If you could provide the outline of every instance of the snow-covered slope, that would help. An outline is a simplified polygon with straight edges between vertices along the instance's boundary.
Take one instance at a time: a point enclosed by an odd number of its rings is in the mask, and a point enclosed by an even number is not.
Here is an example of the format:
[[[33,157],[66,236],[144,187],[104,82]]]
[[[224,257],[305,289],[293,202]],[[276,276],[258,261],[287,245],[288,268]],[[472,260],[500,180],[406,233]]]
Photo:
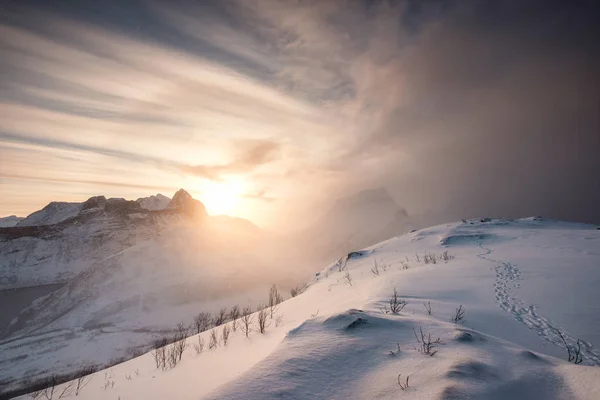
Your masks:
[[[78,212],[62,222],[51,225],[33,226],[22,226],[29,218],[16,227],[0,229],[0,289],[5,289],[66,282],[95,263],[134,244],[139,240],[155,236],[164,224],[164,216],[141,209],[137,203],[119,199],[107,199],[103,197],[94,197],[83,203],[77,203]]]
[[[160,210],[167,208],[171,200],[170,198],[159,193],[158,194],[147,197],[137,199],[136,202],[139,203],[142,208],[153,211]]]
[[[44,208],[29,215],[23,220],[19,222],[18,226],[26,227],[27,226],[39,226],[56,224],[66,220],[75,216],[82,210],[83,203],[59,202],[51,202]]]
[[[17,215],[12,215],[10,216],[0,218],[0,228],[9,227],[13,227],[17,225],[20,222],[26,218],[20,217],[15,216]]]
[[[217,347],[209,350],[210,332],[190,337],[181,362],[172,369],[157,369],[152,354],[146,354],[93,375],[78,397],[84,399],[200,399],[445,399],[600,399],[600,290],[600,231],[589,225],[566,223],[531,218],[518,220],[469,221],[433,227],[393,238],[334,263],[316,276],[302,294],[281,304],[263,334],[257,332],[257,314],[253,315],[252,330],[247,339],[238,325],[226,344],[222,340],[223,326],[216,328],[221,339]],[[577,365],[567,362],[566,342],[573,352],[578,338],[584,363]],[[407,304],[398,314],[390,313],[390,299],[395,289]],[[429,356],[420,352],[421,331],[434,342],[439,339]],[[465,312],[464,321],[450,321],[461,305]],[[194,352],[200,336],[205,344],[202,354]],[[80,351],[93,352],[95,346],[91,343]],[[408,376],[408,388],[404,389],[397,383],[405,384]],[[59,393],[68,386],[64,385],[56,389]]]

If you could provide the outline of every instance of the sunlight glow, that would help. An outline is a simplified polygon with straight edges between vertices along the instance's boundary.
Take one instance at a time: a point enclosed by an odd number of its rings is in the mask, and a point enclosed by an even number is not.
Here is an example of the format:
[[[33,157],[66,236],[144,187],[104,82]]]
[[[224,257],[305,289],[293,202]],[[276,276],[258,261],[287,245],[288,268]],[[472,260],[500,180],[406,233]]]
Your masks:
[[[227,179],[223,181],[204,181],[199,191],[200,195],[199,198],[205,206],[209,214],[214,215],[225,214],[234,216],[238,214],[240,203],[240,196],[244,194],[246,187],[245,181],[237,179]]]

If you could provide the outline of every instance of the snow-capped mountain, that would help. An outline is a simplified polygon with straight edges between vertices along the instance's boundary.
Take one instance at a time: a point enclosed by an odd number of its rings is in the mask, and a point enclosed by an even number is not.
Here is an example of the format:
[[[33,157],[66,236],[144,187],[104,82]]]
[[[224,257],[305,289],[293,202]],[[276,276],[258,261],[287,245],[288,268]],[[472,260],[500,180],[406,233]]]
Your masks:
[[[22,221],[26,218],[20,217],[15,216],[17,215],[13,215],[9,216],[0,218],[0,228],[17,226],[16,225],[20,222]]]
[[[158,194],[147,197],[137,199],[136,202],[140,204],[141,208],[152,211],[161,210],[167,208],[171,200],[170,198],[159,193]]]
[[[75,216],[82,210],[83,203],[63,202],[51,202],[42,209],[31,214],[23,220],[19,222],[18,226],[42,226],[56,224],[66,220]]]
[[[175,194],[173,206],[163,210],[152,211],[142,208],[139,202],[115,198],[107,199],[103,196],[93,197],[82,203],[51,203],[38,212],[33,213],[14,227],[0,230],[0,290],[4,289],[67,282],[96,263],[109,257],[141,241],[159,236],[162,231],[183,218],[205,219],[206,212],[202,203],[194,199],[183,189]]]
[[[172,367],[160,368],[151,352],[89,376],[87,385],[77,396],[83,400],[176,398],[181,399],[395,399],[400,398],[434,400],[465,399],[561,399],[596,400],[600,393],[600,334],[598,314],[600,273],[600,232],[595,226],[530,218],[514,220],[484,219],[441,225],[401,235],[357,252],[321,270],[299,295],[280,304],[273,318],[267,316],[265,332],[259,333],[257,313],[251,315],[249,336],[230,322],[215,328],[216,345],[210,347],[212,331],[188,337],[181,360]],[[86,345],[73,347],[84,353],[98,352],[97,344],[91,341]],[[57,386],[54,393],[61,393],[70,383]],[[12,365],[13,374],[22,373],[18,363]],[[226,325],[229,330],[226,343],[222,338]],[[201,343],[205,344],[201,350],[193,350]]]

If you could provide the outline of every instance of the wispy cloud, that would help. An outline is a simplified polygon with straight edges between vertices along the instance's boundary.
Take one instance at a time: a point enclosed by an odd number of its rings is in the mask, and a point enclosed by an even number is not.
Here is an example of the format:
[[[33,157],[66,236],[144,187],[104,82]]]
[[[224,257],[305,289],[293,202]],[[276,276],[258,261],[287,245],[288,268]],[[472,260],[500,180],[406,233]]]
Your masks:
[[[590,150],[598,144],[592,133],[597,127],[598,94],[590,89],[597,80],[598,58],[592,50],[595,26],[586,10],[565,4],[548,7],[522,3],[375,1],[291,1],[241,0],[206,2],[152,2],[128,24],[109,7],[93,9],[103,17],[29,9],[25,3],[0,18],[0,96],[1,176],[11,176],[11,186],[19,179],[38,178],[43,168],[48,181],[106,182],[117,169],[121,183],[149,187],[157,176],[181,186],[202,179],[220,181],[234,174],[255,183],[243,197],[249,199],[301,199],[292,206],[374,185],[389,186],[409,209],[453,208],[443,212],[454,217],[468,208],[477,212],[527,213],[542,201],[552,213],[562,210],[565,201],[548,202],[563,192],[584,193],[580,178],[599,165]],[[546,162],[567,152],[580,154],[563,162]],[[485,188],[486,195],[463,197],[474,187]],[[12,214],[9,196],[0,211]],[[511,209],[503,205],[519,197],[519,206]],[[23,152],[36,151],[27,166]],[[559,184],[551,183],[557,175],[566,178]],[[598,200],[600,192],[587,196]]]

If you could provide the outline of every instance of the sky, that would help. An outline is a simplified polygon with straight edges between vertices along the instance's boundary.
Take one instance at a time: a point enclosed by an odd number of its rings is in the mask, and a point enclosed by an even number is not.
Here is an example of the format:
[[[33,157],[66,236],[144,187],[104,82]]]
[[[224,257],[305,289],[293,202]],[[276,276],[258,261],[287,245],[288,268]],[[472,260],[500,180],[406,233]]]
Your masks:
[[[181,187],[205,203],[209,213],[245,217],[260,225],[280,228],[305,223],[337,199],[364,189],[385,187],[402,207],[432,223],[486,215],[504,217],[539,215],[555,218],[600,223],[600,97],[597,7],[593,1],[315,1],[225,0],[221,1],[69,0],[0,0],[0,216],[15,214],[25,216],[52,201],[82,201],[96,194],[133,199],[159,193],[170,196]]]

